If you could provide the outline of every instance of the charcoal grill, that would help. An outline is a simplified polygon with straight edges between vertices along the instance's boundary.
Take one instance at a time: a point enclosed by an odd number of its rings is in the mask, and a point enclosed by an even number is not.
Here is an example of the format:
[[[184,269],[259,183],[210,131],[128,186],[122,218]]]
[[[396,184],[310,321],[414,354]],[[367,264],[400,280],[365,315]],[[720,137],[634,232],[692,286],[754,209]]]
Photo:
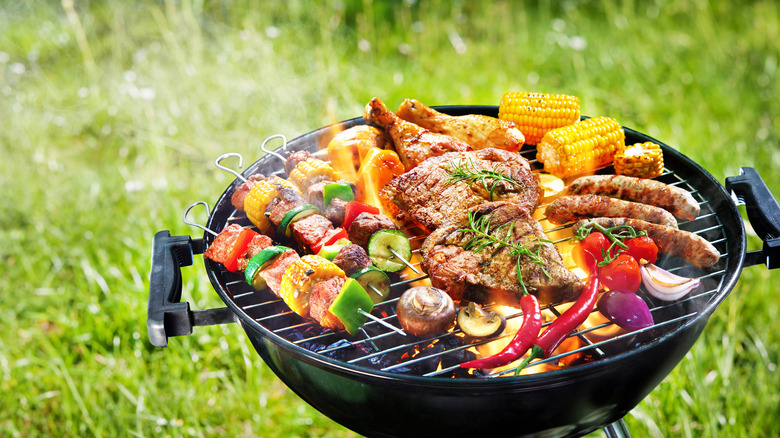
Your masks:
[[[234,322],[241,324],[258,353],[279,378],[304,400],[338,423],[366,436],[466,435],[515,436],[579,436],[605,426],[608,436],[628,436],[621,418],[636,406],[679,362],[700,335],[710,315],[734,288],[743,267],[762,263],[773,269],[780,264],[780,207],[758,174],[752,168],[743,168],[739,176],[727,178],[725,189],[705,170],[672,147],[631,129],[625,128],[627,143],[651,141],[662,145],[666,168],[658,180],[690,190],[702,209],[697,219],[680,223],[680,227],[706,238],[723,254],[712,268],[699,269],[662,256],[657,264],[680,275],[701,278],[702,286],[688,297],[672,303],[659,302],[644,294],[657,324],[646,329],[601,339],[592,335],[609,325],[604,323],[574,333],[582,346],[529,365],[555,365],[569,356],[578,358],[567,366],[536,374],[513,376],[511,370],[486,376],[461,369],[459,364],[474,357],[470,343],[464,343],[457,330],[435,338],[420,339],[404,337],[384,325],[398,325],[393,311],[399,295],[411,284],[426,277],[419,269],[395,277],[390,298],[371,312],[384,324],[369,320],[357,336],[326,330],[294,314],[283,302],[267,291],[255,291],[238,276],[206,258],[205,265],[210,281],[227,307],[192,311],[187,302],[181,302],[181,268],[192,264],[213,240],[213,233],[232,223],[251,226],[245,216],[233,209],[229,198],[241,182],[238,178],[226,189],[210,213],[203,237],[172,236],[165,230],[154,235],[147,324],[152,345],[166,347],[169,337],[191,334],[193,327]],[[365,122],[360,117],[304,134],[276,151],[284,154],[299,150],[322,150],[336,132]],[[745,203],[751,224],[765,242],[762,250],[746,253],[746,238],[737,203]],[[283,176],[282,164],[276,154],[267,154],[248,167],[243,176],[259,173]],[[497,117],[496,106],[449,106],[436,109],[452,115],[477,113]],[[520,152],[539,170],[533,146]],[[550,235],[565,231],[570,225],[549,230]],[[522,317],[518,314],[509,314],[509,320]]]

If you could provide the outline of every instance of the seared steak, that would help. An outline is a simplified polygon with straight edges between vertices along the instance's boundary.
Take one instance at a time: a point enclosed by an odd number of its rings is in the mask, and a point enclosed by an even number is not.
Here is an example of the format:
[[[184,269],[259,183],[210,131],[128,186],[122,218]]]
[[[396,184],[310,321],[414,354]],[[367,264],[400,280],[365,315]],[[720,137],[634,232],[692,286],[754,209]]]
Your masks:
[[[334,265],[335,264],[343,270],[347,276],[350,276],[361,269],[372,265],[372,262],[366,251],[360,246],[356,244],[350,244],[343,247],[338,253],[333,260]]]
[[[433,286],[444,290],[455,300],[468,300],[483,304],[494,303],[518,307],[523,290],[516,273],[516,264],[519,260],[522,280],[529,292],[536,295],[542,305],[575,300],[584,286],[576,275],[565,267],[555,245],[548,240],[539,222],[533,219],[527,210],[515,204],[507,202],[491,202],[472,209],[475,218],[483,217],[485,228],[480,228],[496,238],[512,242],[515,248],[522,246],[531,254],[514,255],[511,247],[494,244],[481,248],[468,246],[470,240],[477,236],[474,232],[459,231],[472,228],[468,217],[460,222],[443,225],[427,237],[422,246],[423,266],[429,276]]]
[[[410,220],[429,232],[449,222],[458,223],[465,221],[469,208],[491,201],[510,201],[529,213],[536,209],[543,195],[538,176],[532,172],[529,162],[519,154],[493,148],[488,148],[477,151],[449,153],[428,159],[410,171],[394,179],[380,191],[380,198],[390,213],[401,219]],[[476,177],[457,180],[458,174],[469,174]],[[494,171],[502,176],[494,178],[488,176]]]
[[[352,222],[348,230],[348,237],[351,242],[360,246],[366,249],[371,236],[376,232],[383,229],[398,229],[395,223],[389,218],[381,214],[374,214],[366,212],[362,212]]]

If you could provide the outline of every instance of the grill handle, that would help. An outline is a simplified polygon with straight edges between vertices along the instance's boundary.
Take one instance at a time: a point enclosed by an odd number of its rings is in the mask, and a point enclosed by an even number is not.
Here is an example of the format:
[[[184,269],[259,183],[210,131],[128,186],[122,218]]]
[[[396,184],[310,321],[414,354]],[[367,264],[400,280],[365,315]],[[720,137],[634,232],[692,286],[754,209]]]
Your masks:
[[[151,344],[157,347],[168,347],[168,337],[188,335],[192,333],[193,327],[228,323],[236,321],[234,314],[227,307],[197,311],[190,310],[189,302],[181,302],[182,286],[181,267],[193,265],[193,254],[202,254],[205,250],[205,244],[202,238],[194,240],[187,236],[171,236],[169,231],[161,231],[154,235],[152,254],[147,321],[147,328]]]
[[[746,253],[745,266],[765,263],[768,269],[780,268],[780,206],[761,177],[755,169],[750,167],[742,167],[738,176],[726,178],[725,188],[736,200],[738,204],[745,204],[746,212],[751,225],[763,241],[763,249],[759,251],[753,251]]]

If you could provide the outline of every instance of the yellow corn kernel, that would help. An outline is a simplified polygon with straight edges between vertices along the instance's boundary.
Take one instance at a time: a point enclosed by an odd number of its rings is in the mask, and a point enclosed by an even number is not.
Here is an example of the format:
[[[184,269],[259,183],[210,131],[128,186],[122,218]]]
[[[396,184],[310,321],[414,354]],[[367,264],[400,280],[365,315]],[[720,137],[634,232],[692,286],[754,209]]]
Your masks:
[[[263,180],[256,183],[254,187],[248,192],[244,200],[244,209],[249,220],[258,228],[261,233],[268,235],[272,235],[274,228],[267,216],[265,214],[266,208],[271,201],[279,194],[279,185],[272,180]]]
[[[309,317],[309,299],[314,285],[320,282],[337,276],[346,277],[344,271],[332,262],[320,256],[312,255],[306,255],[287,268],[281,280],[279,295],[290,308],[297,314],[303,317]]]
[[[525,92],[510,92],[503,95],[499,108],[499,118],[505,120],[512,121],[524,135],[526,144],[536,145],[550,130],[573,124],[580,119],[579,97],[561,94],[552,94]]]
[[[315,158],[310,158],[301,162],[290,172],[289,181],[291,182],[303,192],[307,190],[309,186],[316,182],[324,179],[329,180],[336,180],[337,176],[332,167],[323,161]]]
[[[615,174],[643,178],[652,178],[662,175],[664,165],[663,154],[660,145],[648,141],[643,143],[637,143],[633,145],[624,145],[617,148],[614,159]]]
[[[614,119],[601,116],[580,121],[568,126],[552,130],[544,136],[537,149],[537,159],[544,164],[544,170],[549,173],[562,178],[594,170],[612,162],[617,148],[625,145],[625,134],[619,123]]]

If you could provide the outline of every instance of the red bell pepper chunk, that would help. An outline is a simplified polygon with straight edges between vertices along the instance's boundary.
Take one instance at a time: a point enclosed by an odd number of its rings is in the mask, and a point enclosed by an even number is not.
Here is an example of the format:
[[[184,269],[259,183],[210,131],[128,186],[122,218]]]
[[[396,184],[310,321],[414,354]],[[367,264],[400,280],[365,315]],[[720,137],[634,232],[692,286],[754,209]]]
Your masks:
[[[357,216],[361,213],[365,212],[373,214],[380,214],[380,209],[374,206],[356,201],[349,201],[346,206],[344,219],[342,223],[342,227],[346,230],[348,230],[351,224]]]
[[[227,259],[224,263],[225,268],[231,272],[238,272],[238,260],[246,251],[250,242],[258,233],[250,228],[244,228],[237,237],[230,251]]]
[[[317,242],[313,245],[312,245],[311,249],[313,254],[318,254],[323,247],[334,244],[340,239],[347,239],[348,237],[346,229],[342,228],[335,228],[337,229],[330,230]]]

